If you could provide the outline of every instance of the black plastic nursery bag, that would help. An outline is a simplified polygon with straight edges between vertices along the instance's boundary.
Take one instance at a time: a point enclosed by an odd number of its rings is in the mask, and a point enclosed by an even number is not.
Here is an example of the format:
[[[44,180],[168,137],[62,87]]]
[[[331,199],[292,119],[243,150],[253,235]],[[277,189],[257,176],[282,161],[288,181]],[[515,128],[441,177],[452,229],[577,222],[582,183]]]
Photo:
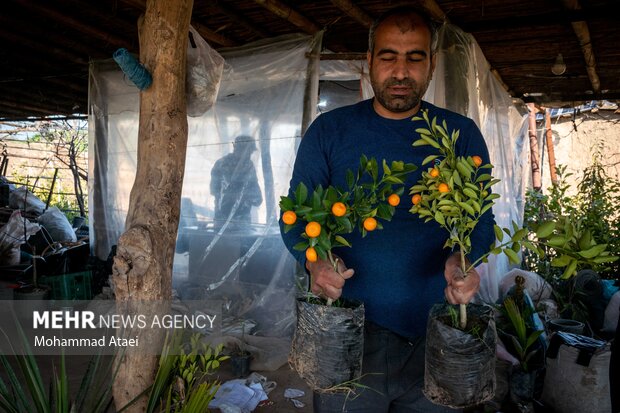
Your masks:
[[[454,408],[462,408],[475,405],[491,399],[494,395],[496,385],[495,376],[495,365],[496,333],[495,324],[490,307],[471,304],[467,305],[468,324],[466,332],[453,327],[448,311],[448,304],[436,304],[431,310],[427,326],[425,358],[425,373],[424,394],[433,403]]]
[[[363,349],[364,306],[360,303],[346,303],[344,307],[329,306],[309,303],[304,299],[297,300],[298,319],[289,357],[289,363],[300,376],[315,391],[327,390],[345,382],[357,379],[361,376]]]

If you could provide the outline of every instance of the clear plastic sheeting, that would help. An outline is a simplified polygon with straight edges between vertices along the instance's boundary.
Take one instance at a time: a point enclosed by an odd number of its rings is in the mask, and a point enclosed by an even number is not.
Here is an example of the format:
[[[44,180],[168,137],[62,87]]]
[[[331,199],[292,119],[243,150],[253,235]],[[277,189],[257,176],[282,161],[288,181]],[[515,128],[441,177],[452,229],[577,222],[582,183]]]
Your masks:
[[[296,148],[299,143],[307,60],[305,55],[312,41],[308,36],[295,36],[220,51],[226,62],[216,105],[203,116],[188,118],[188,144],[181,204],[181,213],[173,272],[173,285],[181,299],[217,301],[222,303],[223,333],[241,337],[251,335],[280,338],[290,338],[295,320],[296,265],[281,240],[278,224],[278,198],[287,192]],[[90,217],[94,254],[104,260],[123,231],[136,169],[139,110],[139,92],[111,62],[95,62],[91,65],[90,88],[90,188]]]
[[[173,283],[181,298],[222,300],[225,327],[242,334],[291,338],[295,320],[295,291],[308,280],[294,276],[299,272],[281,240],[277,222],[279,197],[287,192],[296,150],[300,140],[308,62],[306,55],[311,49],[312,38],[305,36],[288,36],[252,43],[243,47],[218,50],[225,60],[225,67],[216,104],[204,116],[188,118],[189,132],[179,231],[175,254]],[[489,147],[495,175],[503,180],[494,188],[503,196],[493,210],[498,223],[507,227],[512,219],[520,223],[527,173],[526,118],[517,112],[510,98],[490,72],[489,67],[473,38],[452,25],[442,27],[437,67],[425,99],[472,117],[481,129]],[[123,74],[113,61],[92,63],[90,74],[89,152],[90,156],[89,215],[93,253],[105,260],[123,230],[136,168],[139,109],[139,91]],[[317,113],[372,97],[366,61],[322,61],[319,68],[320,87]],[[498,277],[506,272],[508,264],[502,257],[489,262],[482,288],[483,295],[497,298]]]

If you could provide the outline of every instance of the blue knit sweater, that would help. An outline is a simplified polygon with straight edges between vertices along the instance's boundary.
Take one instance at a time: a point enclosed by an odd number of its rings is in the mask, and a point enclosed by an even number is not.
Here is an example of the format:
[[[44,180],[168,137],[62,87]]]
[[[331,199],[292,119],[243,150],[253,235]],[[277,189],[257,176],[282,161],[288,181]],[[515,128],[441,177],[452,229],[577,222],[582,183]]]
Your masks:
[[[415,164],[419,169],[409,175],[401,201],[391,222],[384,223],[384,229],[370,233],[364,239],[356,230],[347,236],[353,248],[342,247],[333,251],[343,259],[347,267],[355,269],[355,275],[344,284],[343,297],[360,300],[365,304],[367,319],[405,337],[414,338],[424,334],[429,310],[432,305],[444,300],[445,279],[443,273],[445,261],[451,251],[443,247],[448,233],[434,222],[426,223],[408,211],[412,206],[408,189],[421,178],[423,158],[437,151],[429,146],[413,147],[412,142],[417,139],[416,128],[426,127],[425,121],[397,120],[387,119],[377,115],[372,106],[372,99],[333,110],[318,117],[308,129],[299,147],[290,184],[290,196],[301,181],[311,190],[318,185],[346,188],[346,169],[356,171],[362,154],[376,158],[378,162],[400,160]],[[430,118],[437,116],[439,121],[446,120],[449,130],[460,129],[460,136],[457,142],[457,155],[480,155],[484,163],[489,163],[488,151],[479,129],[470,119],[422,101],[422,109],[428,109]],[[490,210],[482,217],[472,235],[472,250],[468,257],[473,262],[486,252],[494,241],[493,216]],[[299,241],[303,226],[298,227],[282,235],[286,246],[301,264],[305,264],[305,254],[292,248]]]

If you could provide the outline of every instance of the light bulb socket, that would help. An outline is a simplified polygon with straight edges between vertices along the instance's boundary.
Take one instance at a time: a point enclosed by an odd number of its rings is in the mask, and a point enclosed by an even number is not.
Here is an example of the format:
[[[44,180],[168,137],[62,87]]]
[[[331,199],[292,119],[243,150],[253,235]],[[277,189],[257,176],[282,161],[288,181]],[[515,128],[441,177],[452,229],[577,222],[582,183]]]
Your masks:
[[[566,69],[566,65],[564,61],[563,57],[561,53],[560,52],[557,56],[555,61],[551,68],[551,72],[555,75],[559,76],[565,73]]]

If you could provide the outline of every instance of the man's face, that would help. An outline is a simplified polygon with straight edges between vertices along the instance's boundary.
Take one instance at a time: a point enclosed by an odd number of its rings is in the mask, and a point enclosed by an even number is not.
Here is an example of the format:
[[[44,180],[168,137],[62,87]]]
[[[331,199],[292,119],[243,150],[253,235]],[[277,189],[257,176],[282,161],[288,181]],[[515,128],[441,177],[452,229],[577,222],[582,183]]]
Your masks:
[[[371,83],[375,94],[373,105],[376,112],[383,117],[395,119],[402,119],[413,115],[418,111],[421,99],[429,85],[435,65],[435,58],[430,53],[431,37],[430,31],[419,16],[393,16],[382,23],[375,31],[375,46],[372,54],[368,53],[367,57],[370,70]]]

